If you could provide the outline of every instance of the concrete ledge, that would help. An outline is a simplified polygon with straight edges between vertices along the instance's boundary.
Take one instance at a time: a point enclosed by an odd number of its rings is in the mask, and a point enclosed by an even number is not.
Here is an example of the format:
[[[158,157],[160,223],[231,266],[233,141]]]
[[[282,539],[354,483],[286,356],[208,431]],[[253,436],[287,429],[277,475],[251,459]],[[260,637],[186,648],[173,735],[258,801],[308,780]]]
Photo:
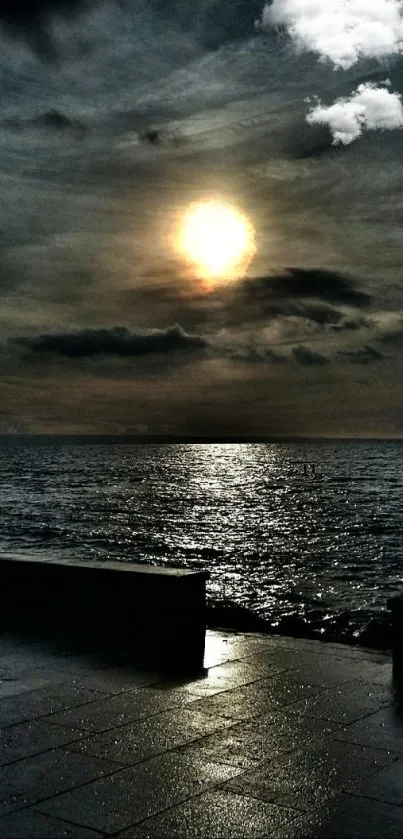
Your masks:
[[[166,670],[202,669],[204,652],[206,617],[205,586],[208,573],[112,561],[59,560],[2,553],[0,557],[0,588],[1,594],[0,629],[28,629],[52,635],[69,635],[106,644],[120,642],[133,645],[133,658],[140,663]]]

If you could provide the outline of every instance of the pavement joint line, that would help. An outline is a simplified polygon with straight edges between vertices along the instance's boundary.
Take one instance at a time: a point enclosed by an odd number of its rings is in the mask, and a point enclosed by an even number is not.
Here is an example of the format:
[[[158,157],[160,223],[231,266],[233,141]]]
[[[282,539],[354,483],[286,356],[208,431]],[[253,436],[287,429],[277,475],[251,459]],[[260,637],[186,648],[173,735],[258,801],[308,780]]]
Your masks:
[[[372,796],[367,793],[364,793],[360,791],[355,792],[351,787],[349,790],[343,790],[344,794],[348,794],[354,798],[364,798],[367,800],[385,804],[389,806],[398,807],[403,810],[403,803],[393,802],[389,800]],[[393,763],[389,765],[393,766]],[[371,777],[370,775],[366,777]],[[382,770],[378,770],[379,772]]]
[[[242,722],[246,722],[250,720],[256,721],[259,717],[271,712],[280,712],[283,710],[292,711],[292,706],[304,700],[300,698],[292,700],[290,703],[282,703],[281,706],[274,706],[255,716],[248,717],[234,718]],[[314,687],[319,689],[306,698],[308,699],[312,696],[317,696],[329,689],[328,687],[311,685]],[[251,685],[242,685],[236,688],[231,688],[219,694],[228,693],[235,690],[238,690]],[[205,700],[212,699],[218,694],[214,694],[211,696],[198,696],[199,700]],[[339,725],[340,721],[327,718],[315,717],[317,719],[334,722]],[[214,707],[210,710],[206,710],[205,713],[212,715],[218,715]],[[292,684],[300,684],[297,680]],[[304,716],[297,713],[296,716]],[[312,713],[307,716],[314,716]]]
[[[248,789],[248,793],[239,793],[245,795],[245,797],[249,797],[261,802],[263,802],[277,806],[285,808],[287,805],[281,804],[276,800],[267,797],[263,797],[257,793]],[[335,797],[344,791],[341,785],[340,787],[332,789],[329,794],[322,799],[324,801]],[[309,809],[304,809],[295,807],[295,805],[291,805],[290,809],[298,810],[298,816],[307,814],[312,808],[312,801],[310,801],[308,805]],[[227,781],[223,783],[229,783]],[[252,770],[246,770],[249,771],[254,771]]]
[[[388,755],[396,755],[395,760],[398,760],[403,757],[403,744],[401,749],[384,749],[378,746],[370,746],[365,743],[360,743],[356,740],[349,740],[345,737],[337,737],[336,735],[341,732],[336,729],[332,733],[332,739],[337,741],[339,743],[348,743],[352,746],[361,746],[366,749],[378,749],[382,752],[387,752]],[[362,717],[358,720],[355,720],[347,725],[343,727],[343,722],[341,725],[343,732],[352,725],[363,720],[368,719],[368,716],[366,717]],[[374,711],[369,717],[379,713],[379,711]]]
[[[80,737],[66,743],[64,743],[58,746],[55,746],[41,750],[32,754],[24,755],[15,759],[9,761],[0,765],[0,772],[7,767],[28,759],[35,758],[39,757],[44,754],[55,751],[59,748],[66,748],[66,750],[70,750],[67,748],[81,739]]]
[[[232,725],[229,725],[223,728],[219,728],[212,732],[200,736],[188,741],[181,743],[148,756],[142,758],[134,763],[123,763],[123,767],[137,766],[154,758],[177,751],[183,750],[189,746],[193,745],[198,742],[221,732],[229,731],[243,722],[242,720],[234,720]],[[117,729],[113,728],[102,732],[97,732],[88,738],[86,739],[97,739],[98,734],[108,733],[112,733]],[[227,764],[218,760],[213,760],[209,762],[226,766],[234,766],[231,764]],[[105,759],[98,756],[89,754],[91,755],[89,756],[99,760]],[[73,748],[73,754],[87,754],[80,751],[75,751]],[[73,741],[75,743],[82,742],[81,739]],[[113,762],[120,762],[113,758],[112,759]],[[131,725],[134,723],[129,723],[126,725]],[[232,767],[236,769],[239,767]],[[138,722],[137,720],[132,722]]]
[[[125,827],[111,834],[107,834],[108,837],[115,837],[127,830],[133,827],[137,827],[154,818],[170,811],[183,804],[194,799],[200,798],[207,793],[222,791],[221,788],[227,781],[216,783],[213,787],[207,787],[192,795],[188,796],[184,799],[143,818],[137,822],[133,822]],[[228,796],[248,798],[253,798],[260,801],[263,799],[257,799],[248,793],[244,793],[236,790],[228,789],[223,790]],[[287,808],[284,804],[275,804],[279,809],[290,810],[292,809],[296,811],[295,819],[304,814],[305,811],[292,807]],[[289,824],[295,820],[292,818]],[[238,839],[238,837],[233,838]]]
[[[253,791],[248,790],[248,793],[239,792],[240,795],[244,795],[244,797],[248,797],[258,801],[279,806],[285,807],[284,803],[280,805],[276,800],[272,800],[268,798],[265,798]],[[309,811],[303,810],[294,806],[290,806],[290,809],[298,809],[298,815],[303,815]],[[235,791],[228,789],[228,792],[235,792]],[[224,784],[229,782],[225,781]],[[252,770],[246,770],[249,771],[254,771]],[[333,794],[337,794],[337,792]]]
[[[136,826],[142,822],[184,803],[189,800],[200,797],[207,792],[218,790],[228,782],[228,778],[220,782],[213,782],[211,786],[209,784],[205,784],[204,788],[193,794],[187,795],[168,807],[164,807],[139,822],[133,822],[113,833],[108,832],[104,832],[106,837],[114,836],[131,827]],[[98,777],[91,780],[54,794],[43,799],[38,800],[31,804],[13,811],[11,813],[21,812],[21,810],[35,809],[45,802],[89,785],[105,778],[111,777],[126,769],[133,768],[133,766],[120,766],[117,770]],[[139,762],[136,766],[152,760],[156,757],[160,757],[162,755],[154,755]],[[236,773],[236,777],[243,775],[248,770],[244,769]],[[36,811],[45,815],[50,815],[39,809]],[[219,765],[216,761],[209,761],[210,764]],[[80,827],[87,827],[87,825],[80,825]],[[91,827],[90,829],[96,830],[96,828]]]
[[[383,769],[392,767],[401,758],[398,754],[387,767],[379,766],[374,770],[362,776],[359,781],[356,781],[356,783],[360,783],[367,779],[375,776],[383,770]],[[365,795],[362,793],[356,793],[352,792],[351,786],[347,788],[344,786],[340,789],[342,789],[343,793],[349,793],[357,797],[363,797],[378,801],[380,800],[369,795]],[[381,751],[388,751],[386,750],[378,750]],[[367,748],[373,748],[371,747],[364,747]],[[403,805],[397,805],[402,807]]]
[[[255,650],[236,659],[226,659],[229,663],[233,661],[248,660],[254,657],[261,657],[267,655],[279,656],[290,653],[308,654],[314,656],[322,656],[324,652],[327,657],[331,658],[335,657],[344,661],[348,660],[361,662],[367,656],[382,658],[386,660],[392,659],[393,651],[346,644],[336,647],[330,643],[324,642],[319,639],[312,639],[310,647],[299,647],[298,641],[303,641],[307,639],[296,639],[296,646],[281,646],[276,649],[268,648]]]
[[[394,762],[399,759],[403,758],[403,746],[400,751],[395,749],[386,749],[374,746],[370,746],[353,740],[349,740],[345,738],[338,738],[337,736],[333,736],[333,734],[337,734],[337,730],[336,732],[332,732],[332,738],[338,742],[346,743],[364,748],[370,748],[377,749],[377,748],[381,751],[385,752],[390,756],[394,757]]]
[[[67,818],[60,819],[59,817],[54,815],[50,816],[47,813],[46,815],[50,818],[56,822],[66,823],[74,827],[78,827],[87,830],[94,830],[94,835],[96,838],[97,832],[102,839],[107,839],[111,835],[97,829],[93,828],[89,828],[84,825],[80,823],[71,821],[71,819]],[[34,805],[30,805],[24,809],[33,811],[35,813],[41,816],[45,815],[41,811],[36,809],[36,804]],[[2,818],[6,818],[7,816],[11,816],[18,812],[21,812],[21,810],[15,810],[1,816],[0,817],[0,829],[1,827],[1,822]]]
[[[343,721],[337,720],[332,717],[325,717],[312,713],[306,715],[315,719],[332,723],[342,726],[347,727],[363,720],[382,710],[386,710],[393,707],[396,703],[392,701],[391,702],[378,708],[374,711],[370,711],[355,719],[354,719],[347,723]],[[299,716],[304,717],[304,715],[292,710],[292,705],[284,706],[284,707],[290,710],[295,716]],[[298,700],[292,703],[294,705],[302,700]],[[326,687],[325,690],[329,690]]]
[[[109,761],[109,763],[116,763],[116,769],[98,776],[82,783],[73,786],[54,793],[43,798],[36,799],[35,801],[13,809],[7,813],[3,813],[2,816],[9,815],[36,807],[40,804],[58,797],[62,795],[85,787],[101,779],[111,777],[130,767],[124,766],[119,764],[115,761]],[[49,815],[46,812],[45,815]]]
[[[290,669],[286,668],[281,670],[276,670],[273,672],[269,672],[269,676],[267,673],[263,676],[251,679],[251,681],[241,683],[237,685],[217,690],[214,694],[205,695],[201,694],[193,694],[190,690],[188,695],[194,696],[198,699],[210,698],[210,697],[247,687],[253,684],[264,681],[268,681],[272,676],[283,675],[286,673],[291,673]],[[163,682],[150,686],[150,689],[157,690],[164,690],[164,687],[159,687]],[[184,685],[182,685],[175,687],[173,687],[169,690],[176,691],[181,689]],[[129,691],[125,691],[126,694]],[[193,683],[193,679],[191,683]]]
[[[333,797],[341,793],[348,793],[356,797],[363,797],[377,801],[381,800],[372,796],[364,794],[360,792],[353,792],[351,785],[347,787],[348,781],[344,781],[340,786],[333,788],[329,797]],[[392,761],[387,767],[379,766],[360,777],[360,779],[355,781],[356,784],[366,779],[374,776],[386,768],[393,766],[401,757],[397,754]],[[255,767],[250,767],[242,771],[240,775],[254,772],[259,769],[262,763],[273,763],[268,759],[262,761]],[[239,794],[255,798],[258,800],[269,801],[268,799],[264,798],[249,790],[244,793],[240,790]],[[292,755],[293,752],[301,751],[305,746],[298,745],[297,747],[279,756],[280,757]],[[372,751],[387,752],[385,749],[379,749],[369,746],[361,746],[362,750],[369,749]],[[222,786],[229,783],[232,779],[224,781],[219,785]],[[274,803],[278,806],[286,806],[278,804],[275,800],[268,803]],[[332,741],[332,735],[327,738]],[[360,747],[360,744],[348,744],[355,745]],[[399,806],[403,807],[403,803]],[[299,809],[294,807],[291,809]],[[238,790],[233,791],[238,793]]]
[[[383,749],[378,746],[370,746],[366,743],[360,743],[356,740],[348,740],[344,737],[333,737],[333,740],[337,740],[338,743],[347,743],[351,746],[359,746],[363,749],[379,749],[380,752],[384,752],[394,758],[393,763],[396,760],[401,760],[403,757],[403,747],[400,751],[397,749]]]
[[[245,792],[240,790],[226,789],[224,790],[228,795],[238,796],[246,798],[254,798],[259,801],[266,800],[253,796],[249,791]],[[306,811],[292,805],[289,806],[282,803],[274,802],[266,802],[269,803],[273,803],[280,809],[288,810],[286,809],[296,810],[296,818],[305,813]],[[292,818],[291,822],[294,820]]]
[[[66,708],[62,708],[55,711],[37,716],[24,718],[15,722],[7,723],[0,725],[0,732],[4,729],[19,725],[43,720],[48,721],[48,718],[54,714],[59,713],[77,708],[83,707],[94,704],[99,701],[109,698],[112,694],[105,694],[105,695],[78,705],[68,706]],[[16,696],[26,696],[27,691],[25,693],[17,695],[13,697],[5,697],[0,700],[0,712],[1,710],[1,703],[3,700],[7,700],[11,698],[16,698]],[[42,691],[42,688],[37,689]]]
[[[249,720],[231,718],[233,723],[223,728],[219,728],[212,732],[200,736],[188,741],[173,746],[160,752],[154,753],[132,763],[125,762],[122,766],[126,768],[137,766],[157,757],[174,752],[180,752],[184,750],[188,747],[199,743],[221,733],[229,732],[236,728],[245,724]],[[240,767],[215,757],[209,762],[238,770],[240,770],[240,774],[251,771],[258,768],[261,764],[267,762],[267,758],[263,758],[256,762],[255,766],[244,767]],[[329,736],[324,733],[313,734],[312,738],[302,744],[298,743],[290,749],[281,754],[290,754],[318,741],[322,741],[325,739],[335,739],[332,732]],[[117,729],[113,728],[102,732],[96,732],[84,739],[97,739],[98,735],[105,733],[112,733]],[[71,744],[66,744],[67,751],[73,751],[74,754],[87,754],[79,750],[69,749],[69,745],[79,744],[83,741],[79,738]],[[387,750],[369,746],[361,746],[366,749],[370,748],[382,752]],[[105,759],[100,756],[89,753],[89,756],[99,760]],[[115,728],[125,727],[133,724],[140,720],[136,720]],[[263,714],[251,720],[256,723]],[[120,763],[112,757],[112,762]],[[360,746],[361,744],[352,743],[349,745],[356,745]],[[399,759],[400,755],[398,753],[395,759]],[[345,740],[340,741],[337,742],[350,742]],[[275,727],[275,722],[271,724]],[[341,728],[344,723],[340,723]],[[224,718],[228,720],[228,716]],[[60,748],[64,748],[63,744]]]
[[[188,711],[187,706],[179,705],[169,707],[140,717],[136,717],[132,719],[116,725],[95,731],[91,729],[85,729],[75,726],[79,731],[87,734],[87,736],[94,736],[110,732],[137,723],[160,716],[162,714],[173,711],[178,712],[183,708]],[[63,727],[69,727],[67,722],[57,722],[49,720],[52,725]],[[211,715],[216,716],[227,721],[228,717],[211,711]],[[239,722],[243,720],[234,716],[234,718],[230,717],[230,719],[234,719],[235,722]],[[192,705],[194,700],[192,700],[188,705]],[[60,713],[64,713],[62,710]]]
[[[351,743],[348,741],[343,741],[337,740],[338,743],[341,742],[358,747],[364,751],[369,750],[373,752],[385,753],[393,756],[393,759],[389,766],[393,765],[396,761],[400,759],[400,755],[398,754],[394,755],[393,751],[387,749],[381,748],[375,746],[365,745],[358,743]],[[370,772],[369,774],[361,777],[369,777],[379,771],[385,767],[380,767]],[[333,732],[327,738],[329,741],[338,739],[333,737]]]
[[[134,822],[122,829],[112,834],[108,834],[108,836],[115,836],[131,827],[137,826],[158,815],[168,812],[176,807],[194,799],[200,798],[207,793],[218,791],[220,791],[223,786],[228,783],[228,779],[220,782],[215,782],[213,786],[207,786],[193,794],[188,795],[184,798],[167,807],[165,807],[146,817],[138,822]],[[228,794],[232,794],[237,795],[239,792],[228,789],[223,790]],[[250,770],[244,769],[239,774],[241,775]],[[239,793],[245,797],[252,797],[247,794]],[[211,763],[217,765],[217,761],[211,761]]]

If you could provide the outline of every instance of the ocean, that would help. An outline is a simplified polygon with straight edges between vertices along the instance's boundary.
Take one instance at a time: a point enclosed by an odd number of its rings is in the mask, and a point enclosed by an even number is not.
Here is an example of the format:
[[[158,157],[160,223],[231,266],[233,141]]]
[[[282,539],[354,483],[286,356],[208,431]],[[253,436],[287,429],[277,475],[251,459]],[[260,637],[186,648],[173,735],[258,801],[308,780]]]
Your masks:
[[[91,444],[2,444],[0,479],[0,548],[1,552],[101,560],[105,559],[209,570],[208,605],[230,615],[231,610],[264,619],[273,630],[334,640],[382,645],[381,634],[387,639],[387,598],[401,591],[403,568],[403,445],[398,442],[363,441],[359,442],[322,441],[297,443]]]

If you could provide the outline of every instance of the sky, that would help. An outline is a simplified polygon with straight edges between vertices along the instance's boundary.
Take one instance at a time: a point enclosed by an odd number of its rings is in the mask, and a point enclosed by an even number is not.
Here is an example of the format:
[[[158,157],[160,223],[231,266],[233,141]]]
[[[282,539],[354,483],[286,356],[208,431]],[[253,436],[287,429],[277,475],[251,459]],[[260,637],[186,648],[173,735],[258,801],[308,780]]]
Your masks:
[[[399,437],[403,436],[403,302],[402,281],[403,0],[193,0],[64,0],[5,0],[0,9],[0,434],[163,434],[217,436],[350,436]],[[213,203],[236,210],[253,230],[253,251],[239,270],[207,281],[199,267],[177,247],[188,208]]]

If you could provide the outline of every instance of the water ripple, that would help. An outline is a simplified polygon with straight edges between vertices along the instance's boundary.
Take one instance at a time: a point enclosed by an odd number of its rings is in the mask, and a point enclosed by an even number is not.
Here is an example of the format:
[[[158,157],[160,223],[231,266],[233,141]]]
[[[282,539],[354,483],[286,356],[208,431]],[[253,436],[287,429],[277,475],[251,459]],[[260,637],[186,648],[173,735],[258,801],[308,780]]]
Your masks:
[[[340,616],[349,612],[355,632],[372,616],[382,617],[388,597],[400,589],[402,565],[400,555],[403,539],[403,447],[398,443],[320,443],[304,444],[182,445],[16,446],[2,447],[0,482],[0,549],[102,559],[106,558],[208,569],[211,575],[208,588],[209,598],[241,605],[276,624],[286,617],[303,617],[313,623],[341,620]]]

